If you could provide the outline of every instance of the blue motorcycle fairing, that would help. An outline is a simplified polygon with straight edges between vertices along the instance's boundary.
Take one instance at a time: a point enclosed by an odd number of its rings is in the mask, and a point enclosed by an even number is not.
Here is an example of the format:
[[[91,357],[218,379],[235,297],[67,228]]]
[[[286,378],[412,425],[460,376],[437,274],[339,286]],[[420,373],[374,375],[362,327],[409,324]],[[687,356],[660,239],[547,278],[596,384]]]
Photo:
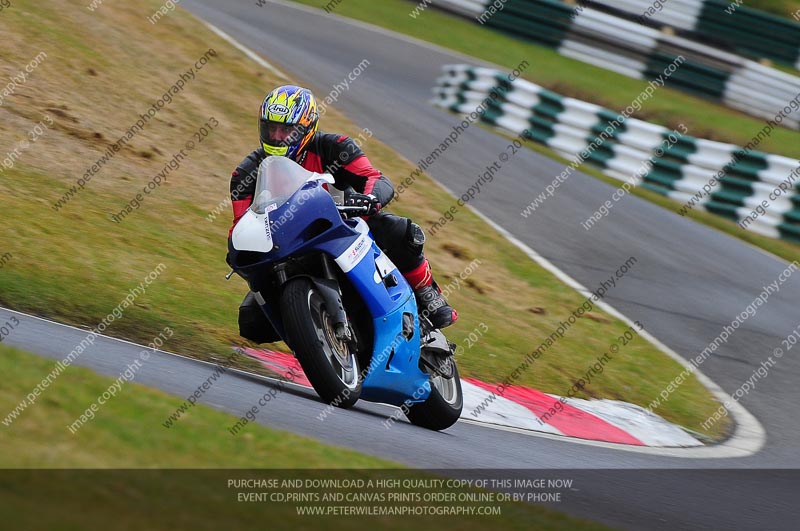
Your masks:
[[[321,252],[334,259],[363,299],[373,319],[374,334],[372,363],[362,383],[362,397],[367,400],[397,405],[425,401],[430,393],[429,376],[419,368],[420,338],[416,301],[410,286],[400,272],[383,254],[369,232],[358,231],[356,220],[343,220],[330,195],[319,181],[310,181],[298,190],[282,205],[268,213],[274,247],[270,252],[258,253],[258,260],[248,265],[236,267],[236,271],[248,281],[252,291],[259,293],[269,285],[263,269],[270,264],[281,262],[292,256],[300,256]],[[279,308],[272,307],[267,300],[262,309],[278,331],[284,333]],[[403,335],[403,313],[412,314],[414,323],[414,333],[408,340]],[[240,253],[249,251],[236,251],[229,239],[229,248],[232,263],[237,264]],[[395,276],[396,286],[382,280],[390,275]],[[391,270],[387,271],[386,263],[391,264]]]
[[[420,349],[419,322],[416,313],[416,303],[412,296],[402,307],[383,317],[374,319],[375,339],[372,359],[362,385],[362,398],[370,401],[386,403],[397,406],[425,401],[430,393],[429,375],[420,370],[418,362]],[[414,334],[409,340],[402,335],[403,313],[410,313],[414,320]]]
[[[250,274],[255,273],[266,264],[279,262],[291,256],[301,256],[317,250],[316,246],[324,234],[325,252],[334,257],[345,251],[359,233],[351,227],[342,222],[341,216],[328,193],[319,182],[309,182],[293,194],[291,198],[282,205],[268,213],[273,244],[273,249],[266,253],[258,253],[262,259],[236,269],[249,280]],[[233,247],[233,242],[229,238],[229,249],[233,263],[237,263],[239,253],[251,251],[239,251]],[[314,230],[315,225],[319,230]]]
[[[387,287],[380,275],[377,262],[382,252],[367,233],[367,240],[371,245],[370,252],[364,254],[356,265],[345,274],[365,301],[373,318],[374,335],[372,364],[362,383],[362,395],[363,399],[399,406],[405,402],[410,403],[424,401],[430,393],[429,376],[418,367],[420,347],[419,322],[416,302],[409,284],[394,265],[388,275],[394,275],[397,282],[396,286]],[[406,339],[403,335],[403,313],[413,316],[414,328],[413,337]],[[337,260],[341,267],[342,260]]]

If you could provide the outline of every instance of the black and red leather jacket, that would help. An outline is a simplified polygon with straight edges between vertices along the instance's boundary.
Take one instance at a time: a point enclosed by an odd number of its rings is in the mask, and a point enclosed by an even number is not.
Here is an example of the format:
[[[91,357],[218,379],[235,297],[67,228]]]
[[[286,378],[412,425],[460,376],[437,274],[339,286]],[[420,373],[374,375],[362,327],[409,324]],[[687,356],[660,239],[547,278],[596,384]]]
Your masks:
[[[374,195],[382,205],[386,205],[394,196],[394,186],[380,171],[376,170],[352,138],[340,135],[317,132],[303,151],[296,162],[309,171],[320,173],[329,173],[335,178],[335,186],[341,190],[351,186],[356,192]],[[255,190],[258,167],[267,156],[262,148],[258,148],[246,157],[232,173],[230,188],[234,216],[233,223],[234,227],[252,203]]]

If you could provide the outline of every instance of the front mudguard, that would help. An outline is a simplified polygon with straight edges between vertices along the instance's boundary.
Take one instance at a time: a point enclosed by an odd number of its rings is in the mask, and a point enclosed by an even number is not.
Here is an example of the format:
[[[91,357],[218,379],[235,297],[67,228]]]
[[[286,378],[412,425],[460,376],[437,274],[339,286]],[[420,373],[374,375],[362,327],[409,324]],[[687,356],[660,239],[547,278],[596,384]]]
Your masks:
[[[344,308],[341,296],[341,291],[338,282],[332,279],[325,279],[315,278],[308,276],[319,292],[323,299],[327,308],[330,313],[334,323],[335,331],[342,327],[347,328],[347,317]]]

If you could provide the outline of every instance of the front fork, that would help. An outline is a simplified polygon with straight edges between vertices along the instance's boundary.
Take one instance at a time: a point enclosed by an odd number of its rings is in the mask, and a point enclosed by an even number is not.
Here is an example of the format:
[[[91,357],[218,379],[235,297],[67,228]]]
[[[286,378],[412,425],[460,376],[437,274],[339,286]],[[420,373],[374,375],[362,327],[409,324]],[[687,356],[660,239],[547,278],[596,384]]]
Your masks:
[[[353,341],[353,337],[342,301],[342,294],[338,281],[331,265],[330,258],[327,254],[322,254],[322,266],[325,279],[312,279],[319,291],[325,302],[326,306],[331,314],[334,325],[334,334],[337,340],[350,342]]]

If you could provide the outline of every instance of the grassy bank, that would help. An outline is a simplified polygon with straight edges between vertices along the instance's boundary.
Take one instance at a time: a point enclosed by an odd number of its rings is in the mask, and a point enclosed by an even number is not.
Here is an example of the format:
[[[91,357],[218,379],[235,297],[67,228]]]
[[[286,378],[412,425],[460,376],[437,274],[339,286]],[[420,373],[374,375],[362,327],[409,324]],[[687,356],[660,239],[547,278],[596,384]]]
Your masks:
[[[44,116],[52,117],[53,125],[5,171],[0,182],[0,233],[9,235],[6,251],[13,255],[0,272],[0,303],[74,324],[95,326],[161,263],[164,271],[107,330],[112,335],[147,343],[167,325],[176,332],[163,348],[205,359],[227,359],[230,345],[238,342],[235,311],[247,287],[239,278],[226,283],[225,244],[230,214],[226,204],[216,218],[208,217],[228,196],[229,171],[256,146],[255,113],[266,91],[280,82],[179,8],[153,26],[145,19],[159,4],[104,6],[92,13],[79,1],[49,0],[5,13],[3,35],[11,52],[0,60],[1,71],[12,72],[43,49],[48,57],[0,109],[0,142],[10,146],[23,139]],[[446,286],[470,267],[473,272],[449,298],[462,315],[458,325],[448,330],[449,339],[466,348],[460,359],[461,374],[499,383],[584,300],[469,212],[463,211],[425,246],[440,283]],[[563,395],[628,327],[596,309],[585,315],[515,383]],[[578,396],[620,399],[646,406],[681,371],[680,366],[638,337],[619,352],[611,365]],[[162,94],[211,49],[216,53],[181,91],[65,205],[56,212],[52,207],[75,182]],[[390,209],[429,227],[455,200],[423,176]],[[708,392],[694,379],[684,383],[658,413],[693,430],[718,407]],[[211,130],[152,193],[118,223],[112,221],[188,142],[201,127]],[[409,175],[414,166],[374,138],[364,146],[374,164],[390,176]],[[357,136],[363,132],[332,107],[324,117],[323,129]],[[239,359],[239,364],[260,370],[249,360]],[[711,436],[720,436],[726,428],[720,425]],[[480,329],[477,342],[468,339]]]
[[[0,441],[0,468],[43,468],[54,469],[99,468],[118,469],[163,468],[199,469],[204,468],[398,468],[397,463],[322,444],[306,438],[254,424],[247,425],[246,430],[234,437],[226,429],[237,421],[235,417],[201,405],[196,406],[168,430],[161,425],[181,399],[132,383],[126,383],[115,396],[99,408],[94,418],[72,433],[68,427],[108,389],[114,379],[98,375],[88,369],[72,366],[55,380],[36,401],[7,426],[0,424],[3,435]],[[0,345],[0,366],[5,379],[0,394],[0,410],[3,418],[53,369],[54,361]]]
[[[796,21],[795,14],[800,13],[800,3],[796,0],[753,0],[745,3],[746,6],[755,9],[763,10],[777,15],[786,17]]]

